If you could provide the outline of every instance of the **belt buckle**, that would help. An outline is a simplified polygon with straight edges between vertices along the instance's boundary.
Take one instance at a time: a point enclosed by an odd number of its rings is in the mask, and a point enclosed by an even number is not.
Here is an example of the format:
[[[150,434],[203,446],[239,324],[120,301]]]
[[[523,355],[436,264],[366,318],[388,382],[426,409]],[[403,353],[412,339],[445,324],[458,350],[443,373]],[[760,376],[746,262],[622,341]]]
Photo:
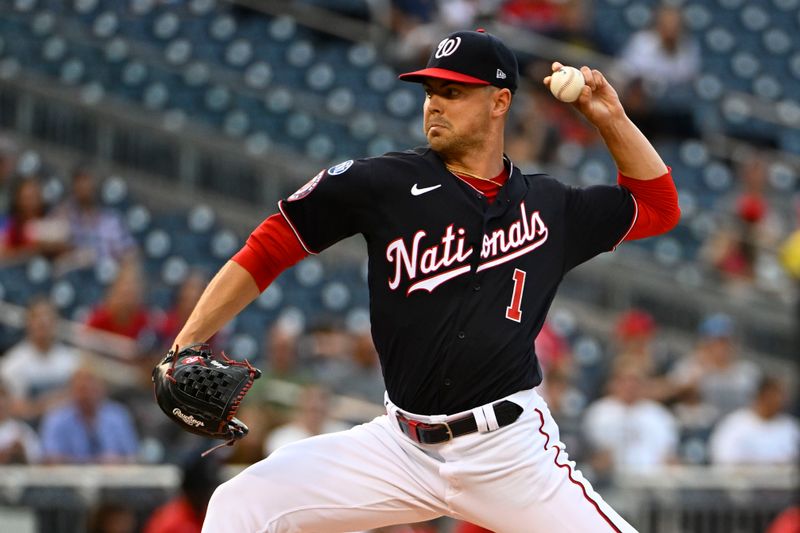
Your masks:
[[[419,435],[419,428],[426,429],[435,429],[442,426],[446,429],[448,437],[443,443],[453,439],[454,437],[452,430],[449,425],[445,422],[434,424],[430,424],[405,417],[404,415],[398,412],[396,415],[402,430],[404,423],[408,430],[403,432],[415,442],[423,444]]]

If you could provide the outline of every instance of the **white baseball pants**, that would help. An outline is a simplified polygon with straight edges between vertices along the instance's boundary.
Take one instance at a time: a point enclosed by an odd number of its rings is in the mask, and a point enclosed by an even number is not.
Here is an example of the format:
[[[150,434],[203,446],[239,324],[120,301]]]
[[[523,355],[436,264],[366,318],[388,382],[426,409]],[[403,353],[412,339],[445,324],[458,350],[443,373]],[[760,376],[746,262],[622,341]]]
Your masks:
[[[463,435],[443,444],[427,445],[414,442],[401,431],[395,417],[397,408],[387,400],[388,414],[343,432],[322,435],[287,445],[220,486],[211,498],[202,533],[325,533],[361,531],[387,525],[426,521],[444,515],[471,522],[498,533],[628,533],[637,531],[606,504],[568,459],[556,425],[543,399],[532,389],[505,398],[525,408],[518,421],[497,430]],[[466,413],[442,417],[421,416],[403,412],[406,416],[430,423],[459,418]],[[476,408],[480,427],[486,428],[482,408]]]

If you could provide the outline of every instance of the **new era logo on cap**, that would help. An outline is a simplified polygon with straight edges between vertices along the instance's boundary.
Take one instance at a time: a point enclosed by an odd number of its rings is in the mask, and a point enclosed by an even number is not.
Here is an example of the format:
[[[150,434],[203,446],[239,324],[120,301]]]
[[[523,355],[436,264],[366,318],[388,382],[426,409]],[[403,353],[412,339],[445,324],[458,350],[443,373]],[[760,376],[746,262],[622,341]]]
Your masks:
[[[507,88],[514,92],[518,83],[518,67],[515,55],[501,40],[481,30],[476,31],[461,31],[453,33],[442,39],[431,55],[425,69],[399,75],[400,80],[412,82],[422,82],[427,78],[436,78],[471,84],[492,85],[502,88]]]

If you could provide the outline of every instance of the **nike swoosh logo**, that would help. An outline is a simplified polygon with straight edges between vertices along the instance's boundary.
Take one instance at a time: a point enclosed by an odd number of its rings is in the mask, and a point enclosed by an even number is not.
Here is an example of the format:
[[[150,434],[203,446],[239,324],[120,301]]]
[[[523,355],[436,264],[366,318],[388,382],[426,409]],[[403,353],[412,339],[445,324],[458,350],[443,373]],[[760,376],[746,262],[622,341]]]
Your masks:
[[[414,196],[419,196],[426,193],[441,187],[441,184],[423,188],[419,188],[416,182],[411,189],[411,194]]]

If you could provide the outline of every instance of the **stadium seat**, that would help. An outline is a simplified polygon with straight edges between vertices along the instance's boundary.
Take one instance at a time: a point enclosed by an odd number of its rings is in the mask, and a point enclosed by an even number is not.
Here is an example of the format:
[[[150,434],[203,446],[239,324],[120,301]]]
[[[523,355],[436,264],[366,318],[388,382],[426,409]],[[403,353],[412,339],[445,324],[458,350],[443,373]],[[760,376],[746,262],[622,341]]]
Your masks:
[[[164,57],[169,64],[176,66],[180,66],[186,64],[192,57],[192,44],[188,39],[182,38],[178,38],[168,43],[164,49]]]
[[[223,14],[215,17],[211,22],[209,26],[209,35],[215,40],[224,42],[230,40],[236,32],[237,26],[235,19],[231,16],[227,14]]]
[[[254,51],[253,46],[248,40],[239,38],[233,41],[226,47],[225,54],[225,60],[228,65],[237,68],[243,68],[251,61]]]
[[[316,133],[307,140],[305,147],[305,154],[314,161],[324,162],[328,162],[334,154],[336,146],[332,138],[328,135],[324,133]]]
[[[185,280],[189,273],[189,265],[185,256],[177,255],[172,255],[163,262],[161,270],[161,279],[166,285],[174,287],[179,285]]]
[[[268,36],[273,40],[277,42],[287,42],[294,38],[297,31],[297,25],[295,19],[292,17],[287,15],[274,18],[269,25],[268,30]]]
[[[34,15],[30,23],[32,34],[39,38],[43,38],[51,34],[55,28],[56,16],[51,11],[42,11]]]
[[[153,21],[152,32],[154,36],[163,41],[175,38],[180,29],[180,20],[177,14],[169,11],[160,15]]]
[[[351,89],[344,87],[338,87],[329,92],[326,99],[326,108],[331,114],[342,116],[350,116],[355,107],[355,95]]]
[[[171,250],[171,239],[169,234],[163,229],[154,229],[147,234],[144,241],[144,250],[147,257],[159,259],[164,258]]]
[[[743,27],[747,30],[753,32],[760,32],[766,29],[770,24],[771,20],[768,12],[760,6],[756,5],[749,5],[744,7],[740,13],[740,20]]]
[[[336,81],[336,75],[334,70],[328,63],[320,62],[308,68],[306,72],[305,79],[306,85],[313,90],[320,92],[329,90]]]
[[[95,36],[102,39],[107,39],[115,36],[119,26],[119,20],[116,14],[111,11],[107,11],[102,13],[95,18],[92,29]]]
[[[244,80],[247,87],[256,90],[263,90],[270,84],[273,74],[273,70],[269,63],[259,60],[252,63],[245,69]]]

